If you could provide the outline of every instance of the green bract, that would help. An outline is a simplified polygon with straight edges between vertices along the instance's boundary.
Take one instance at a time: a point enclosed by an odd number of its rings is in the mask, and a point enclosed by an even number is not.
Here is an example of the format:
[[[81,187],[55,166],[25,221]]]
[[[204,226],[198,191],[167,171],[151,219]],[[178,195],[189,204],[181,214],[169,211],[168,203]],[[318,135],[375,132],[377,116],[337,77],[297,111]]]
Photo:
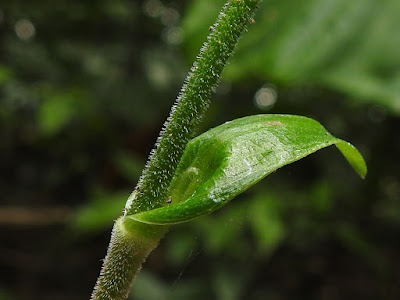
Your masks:
[[[322,148],[335,144],[358,174],[363,178],[366,174],[366,165],[359,151],[349,143],[335,137],[328,133],[324,127],[314,120],[305,117],[288,115],[257,115],[241,118],[224,124],[208,131],[189,142],[185,150],[169,188],[170,198],[166,206],[129,216],[131,218],[141,222],[153,224],[169,224],[187,221],[220,208],[237,195],[244,191],[278,168],[298,160]]]

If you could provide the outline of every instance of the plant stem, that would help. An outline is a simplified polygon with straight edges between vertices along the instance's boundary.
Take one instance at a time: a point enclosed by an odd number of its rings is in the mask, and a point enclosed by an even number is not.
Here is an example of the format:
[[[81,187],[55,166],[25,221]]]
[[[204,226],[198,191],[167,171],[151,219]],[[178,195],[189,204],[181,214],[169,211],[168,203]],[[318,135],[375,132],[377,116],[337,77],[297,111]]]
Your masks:
[[[127,298],[135,276],[141,268],[142,264],[153,249],[158,245],[159,241],[168,230],[168,226],[163,226],[144,224],[125,217],[121,217],[115,222],[112,233],[110,244],[103,265],[102,270],[98,279],[94,290],[91,299],[102,300],[123,300]]]
[[[206,43],[202,47],[200,53],[189,74],[166,123],[156,143],[156,149],[152,152],[134,193],[127,203],[126,210],[127,215],[149,210],[166,205],[169,195],[168,188],[187,143],[194,137],[199,124],[202,120],[210,102],[211,93],[215,90],[221,73],[228,59],[233,52],[240,36],[249,23],[253,22],[254,11],[260,0],[231,0],[225,4],[215,24],[209,28],[211,32]]]
[[[209,105],[211,93],[215,90],[221,73],[228,59],[235,49],[239,38],[242,33],[253,20],[254,12],[261,0],[230,0],[224,6],[215,24],[209,28],[210,32],[207,42],[203,45],[196,61],[193,65],[184,85],[157,141],[156,148],[152,153],[135,190],[128,199],[125,211],[125,215],[117,220],[114,226],[110,243],[101,272],[92,295],[92,300],[120,300],[127,298],[134,278],[147,256],[156,246],[167,230],[167,226],[151,225],[140,223],[125,216],[157,208],[166,205],[169,195],[169,186],[187,143],[194,137],[199,124],[202,120]]]

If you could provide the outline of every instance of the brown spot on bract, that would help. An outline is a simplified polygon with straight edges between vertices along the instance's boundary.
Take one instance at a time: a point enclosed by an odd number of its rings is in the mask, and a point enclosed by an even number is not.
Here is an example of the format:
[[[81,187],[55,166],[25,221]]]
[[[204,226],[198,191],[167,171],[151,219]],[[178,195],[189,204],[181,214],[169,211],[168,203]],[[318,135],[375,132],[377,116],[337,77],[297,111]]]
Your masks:
[[[281,126],[285,125],[279,121],[269,121],[268,120],[267,125]]]

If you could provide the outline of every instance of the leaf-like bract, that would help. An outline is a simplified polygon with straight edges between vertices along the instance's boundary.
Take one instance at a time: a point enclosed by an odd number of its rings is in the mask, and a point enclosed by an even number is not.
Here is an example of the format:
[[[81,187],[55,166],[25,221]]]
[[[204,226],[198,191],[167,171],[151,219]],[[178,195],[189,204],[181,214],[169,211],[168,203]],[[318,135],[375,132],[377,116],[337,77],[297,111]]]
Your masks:
[[[233,198],[277,169],[300,159],[322,148],[335,144],[358,174],[363,178],[367,172],[366,165],[361,155],[355,147],[348,143],[331,135],[325,128],[316,121],[305,117],[288,115],[255,115],[228,122],[206,132],[192,140],[186,148],[170,186],[171,201],[163,207],[129,216],[140,222],[155,224],[169,224],[187,221],[220,208]]]

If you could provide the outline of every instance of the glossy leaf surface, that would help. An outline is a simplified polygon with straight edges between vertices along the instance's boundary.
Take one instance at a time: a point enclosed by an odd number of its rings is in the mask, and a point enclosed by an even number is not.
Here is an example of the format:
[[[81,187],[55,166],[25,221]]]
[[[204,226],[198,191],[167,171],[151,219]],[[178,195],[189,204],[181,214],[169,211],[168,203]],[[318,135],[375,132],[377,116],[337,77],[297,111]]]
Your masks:
[[[235,120],[214,128],[192,140],[187,147],[170,186],[170,201],[164,207],[129,216],[141,222],[159,224],[166,224],[183,222],[216,210],[223,206],[230,200],[278,168],[298,160],[322,148],[335,144],[358,174],[363,178],[366,173],[366,165],[358,150],[350,144],[333,136],[326,131],[324,127],[314,120],[305,117],[288,115],[256,115]]]

